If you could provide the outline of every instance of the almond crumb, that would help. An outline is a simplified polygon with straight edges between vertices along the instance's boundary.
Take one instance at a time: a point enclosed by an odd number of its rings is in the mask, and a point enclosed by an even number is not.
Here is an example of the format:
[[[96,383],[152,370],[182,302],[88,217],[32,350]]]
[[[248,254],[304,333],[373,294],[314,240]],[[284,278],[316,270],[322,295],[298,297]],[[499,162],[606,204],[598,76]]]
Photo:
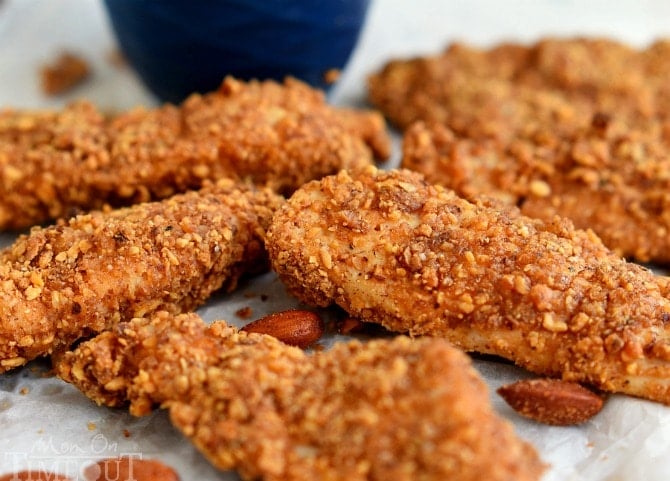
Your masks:
[[[246,306],[235,311],[235,315],[241,319],[248,319],[252,316],[253,312],[252,308],[248,306]]]
[[[63,52],[51,64],[43,66],[40,72],[41,80],[41,88],[44,93],[51,96],[64,93],[83,82],[90,74],[90,70],[88,62],[78,55],[71,52]]]

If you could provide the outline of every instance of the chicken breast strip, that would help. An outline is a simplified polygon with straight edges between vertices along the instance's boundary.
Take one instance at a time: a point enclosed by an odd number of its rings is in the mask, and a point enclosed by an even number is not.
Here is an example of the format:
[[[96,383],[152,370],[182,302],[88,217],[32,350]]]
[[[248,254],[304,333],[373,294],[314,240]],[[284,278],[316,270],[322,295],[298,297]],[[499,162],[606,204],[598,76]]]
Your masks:
[[[80,337],[103,331],[122,321],[161,309],[173,312],[191,310],[203,303],[212,292],[222,287],[232,290],[241,274],[256,272],[267,267],[267,256],[263,246],[265,230],[274,211],[283,200],[269,189],[259,190],[225,179],[200,191],[181,194],[160,202],[147,203],[109,212],[96,211],[44,228],[35,228],[0,253],[0,372],[19,366],[36,357],[66,348]]]
[[[416,121],[444,124],[462,136],[472,138],[494,138],[500,141],[506,141],[527,130],[545,127],[550,134],[586,125],[594,114],[599,112],[625,119],[628,123],[667,120],[670,109],[670,40],[659,40],[639,50],[613,39],[590,37],[549,37],[532,44],[502,43],[487,49],[461,43],[453,43],[437,55],[392,60],[370,76],[368,82],[370,102],[403,130]]]
[[[0,229],[18,229],[105,205],[120,206],[163,198],[186,190],[200,188],[204,181],[222,178],[246,179],[284,193],[290,193],[303,183],[345,168],[354,169],[390,155],[390,142],[382,116],[376,112],[334,108],[326,103],[323,93],[291,78],[280,84],[272,81],[244,83],[227,77],[218,91],[203,95],[194,94],[178,106],[168,104],[156,109],[139,108],[107,118],[88,102],[75,103],[60,111],[25,111],[8,109],[0,112]]]
[[[265,335],[244,333],[219,321],[208,326],[193,312],[175,317],[163,311],[149,318],[135,319],[86,342],[62,357],[57,368],[59,375],[99,403],[116,406],[129,399],[131,414],[142,415],[158,404],[169,410],[171,420],[218,469],[237,469],[243,478],[269,481],[320,480],[400,480],[517,481],[538,480],[544,468],[533,448],[515,436],[510,424],[496,415],[490,405],[486,387],[464,354],[440,339],[411,340],[405,337],[361,343],[357,341],[339,344],[330,350],[308,354]]]
[[[670,264],[670,153],[667,134],[659,128],[642,130],[611,128],[608,116],[596,115],[589,126],[561,137],[536,135],[520,136],[506,143],[457,137],[447,128],[439,124],[427,125],[418,123],[409,128],[404,135],[401,166],[424,174],[428,181],[442,185],[469,199],[479,196],[490,196],[519,207],[523,214],[550,222],[555,215],[569,218],[578,228],[590,228],[617,254],[643,262]]]
[[[275,215],[266,240],[272,264],[292,294],[311,305],[326,306],[335,303],[357,318],[381,324],[392,331],[444,337],[466,350],[498,355],[539,374],[592,384],[606,391],[625,393],[670,404],[669,280],[615,255],[590,231],[576,230],[569,221],[556,217],[549,223],[522,216],[517,209],[482,200],[472,203],[443,188],[428,184],[419,174],[408,171],[381,172],[373,168],[355,177],[345,172],[303,186]]]
[[[670,41],[660,41],[639,50],[612,40],[593,38],[548,38],[531,45],[503,44],[484,50],[457,43],[437,56],[393,61],[370,79],[370,100],[406,131],[402,167],[422,172],[430,182],[439,183],[470,199],[475,195],[495,196],[520,207],[524,214],[549,221],[557,214],[571,219],[578,228],[592,228],[606,245],[622,255],[643,262],[670,263],[670,176],[670,138],[668,126],[670,107]],[[415,121],[423,121],[429,127],[411,126]]]

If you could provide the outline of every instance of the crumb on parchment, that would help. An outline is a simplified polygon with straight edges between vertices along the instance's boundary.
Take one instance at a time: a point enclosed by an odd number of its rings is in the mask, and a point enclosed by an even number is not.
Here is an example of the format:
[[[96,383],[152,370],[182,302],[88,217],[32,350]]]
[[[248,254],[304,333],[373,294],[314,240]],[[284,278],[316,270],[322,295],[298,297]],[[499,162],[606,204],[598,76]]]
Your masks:
[[[59,95],[69,91],[75,87],[81,84],[91,76],[91,69],[88,61],[78,54],[68,51],[62,51],[51,63],[43,65],[40,70],[40,78],[42,91],[47,95],[52,96]]]

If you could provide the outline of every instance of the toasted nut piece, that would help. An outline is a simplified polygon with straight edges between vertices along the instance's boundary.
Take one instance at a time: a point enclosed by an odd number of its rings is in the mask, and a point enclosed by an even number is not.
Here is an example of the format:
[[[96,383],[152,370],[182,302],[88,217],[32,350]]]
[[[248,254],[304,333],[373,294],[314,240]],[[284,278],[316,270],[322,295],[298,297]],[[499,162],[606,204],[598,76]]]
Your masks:
[[[91,68],[86,60],[77,54],[70,52],[62,52],[51,64],[43,66],[40,71],[42,92],[51,96],[61,94],[66,92],[85,81],[91,75]]]
[[[520,381],[500,387],[497,392],[511,407],[521,415],[541,423],[560,426],[564,426],[578,424],[586,421],[599,412],[603,405],[603,398],[577,383],[553,379],[531,379]]]
[[[320,339],[324,331],[324,325],[322,320],[315,312],[304,310],[287,310],[280,312],[274,313],[253,321],[242,328],[243,331],[270,335],[289,345],[296,346],[304,349]]]
[[[0,481],[72,481],[71,478],[55,473],[38,470],[26,470],[22,471],[16,472],[0,476]]]
[[[349,334],[361,331],[364,327],[364,322],[357,318],[351,317],[347,317],[340,323],[339,330],[340,334]]]
[[[144,459],[123,456],[125,457],[103,459],[85,468],[84,473],[84,477],[88,481],[122,480],[133,479],[136,481],[179,481],[179,476],[172,468],[158,461],[149,459]]]

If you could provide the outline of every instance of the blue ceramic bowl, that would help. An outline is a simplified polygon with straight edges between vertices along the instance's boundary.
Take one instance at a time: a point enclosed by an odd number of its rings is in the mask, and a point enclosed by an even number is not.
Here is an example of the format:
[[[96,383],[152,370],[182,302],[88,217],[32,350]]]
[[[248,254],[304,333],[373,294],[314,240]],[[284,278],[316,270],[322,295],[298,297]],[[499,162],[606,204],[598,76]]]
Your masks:
[[[327,88],[324,73],[333,68],[343,69],[356,43],[365,19],[370,0],[105,0],[105,4],[121,50],[144,82],[162,101],[178,102],[193,92],[206,92],[216,89],[226,75],[248,80],[253,78],[282,80],[286,75],[292,75],[320,88]]]

